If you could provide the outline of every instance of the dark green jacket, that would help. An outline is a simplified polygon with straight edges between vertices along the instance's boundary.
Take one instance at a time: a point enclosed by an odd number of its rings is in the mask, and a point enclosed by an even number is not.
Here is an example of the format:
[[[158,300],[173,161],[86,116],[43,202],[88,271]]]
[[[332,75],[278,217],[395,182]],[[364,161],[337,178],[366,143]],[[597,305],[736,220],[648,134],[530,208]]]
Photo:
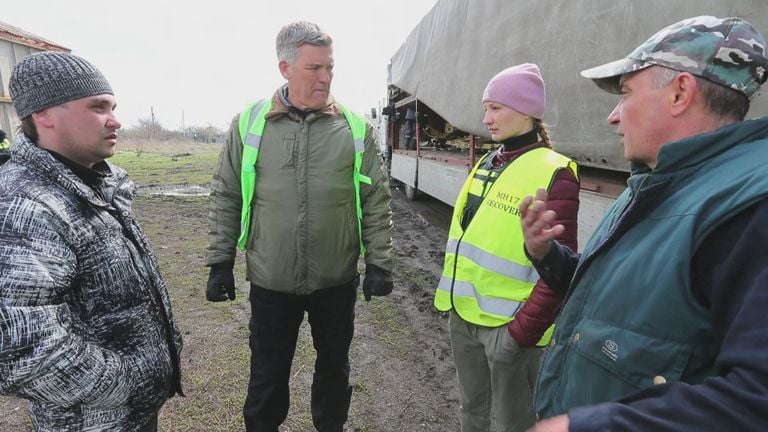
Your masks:
[[[256,182],[250,231],[246,247],[247,279],[254,284],[272,290],[303,295],[351,281],[358,273],[359,243],[353,180],[354,162],[354,145],[349,125],[336,105],[332,104],[322,111],[309,114],[304,119],[288,111],[275,92],[262,139],[256,170]],[[214,177],[209,218],[209,245],[206,257],[207,265],[233,260],[240,228],[241,198],[240,172],[242,149],[237,116],[233,121]],[[387,176],[384,172],[375,129],[367,125],[362,174],[371,177],[372,185],[361,185],[361,197],[363,213],[362,234],[366,250],[365,262],[392,271],[390,194]]]
[[[563,413],[574,407],[615,400],[634,391],[665,382],[678,381],[695,384],[716,373],[714,366],[720,348],[714,337],[708,310],[701,304],[691,281],[691,260],[703,239],[719,224],[768,195],[768,177],[764,168],[768,157],[768,120],[759,120],[740,123],[663,146],[655,169],[632,172],[627,189],[613,205],[586,246],[572,279],[569,296],[558,320],[554,338],[545,358],[537,387],[535,407],[540,416],[547,417]]]

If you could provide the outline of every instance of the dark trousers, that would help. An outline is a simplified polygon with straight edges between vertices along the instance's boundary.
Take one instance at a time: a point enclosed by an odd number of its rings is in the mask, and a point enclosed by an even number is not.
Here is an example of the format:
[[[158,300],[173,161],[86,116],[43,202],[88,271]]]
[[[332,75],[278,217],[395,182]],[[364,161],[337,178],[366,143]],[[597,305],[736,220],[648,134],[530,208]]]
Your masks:
[[[303,296],[276,292],[252,285],[250,294],[251,312],[249,345],[251,350],[250,379],[244,409],[245,424],[247,432],[278,432],[278,427],[287,417],[290,402],[289,389],[290,372],[300,326],[307,311],[315,350],[317,355],[311,393],[311,410],[314,427],[320,432],[341,432],[347,417],[352,391],[349,381],[349,351],[354,329],[354,310],[359,279],[355,278],[351,282]]]

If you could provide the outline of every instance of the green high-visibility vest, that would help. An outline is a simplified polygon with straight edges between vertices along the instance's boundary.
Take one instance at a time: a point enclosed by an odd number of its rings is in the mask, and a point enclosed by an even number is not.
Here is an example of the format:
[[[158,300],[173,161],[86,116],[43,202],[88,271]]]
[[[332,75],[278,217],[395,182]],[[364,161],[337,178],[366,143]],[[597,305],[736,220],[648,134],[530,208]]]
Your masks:
[[[241,228],[237,246],[241,250],[245,250],[248,236],[251,217],[251,211],[254,194],[256,178],[256,163],[258,159],[260,145],[266,123],[266,115],[270,110],[272,103],[271,98],[248,105],[239,119],[239,132],[243,147],[241,162],[241,192],[242,198],[241,221]],[[351,131],[355,149],[354,170],[352,179],[355,191],[357,220],[361,256],[366,252],[362,239],[362,207],[360,195],[360,183],[371,185],[371,178],[361,173],[365,144],[366,122],[364,118],[350,111],[342,105],[337,103],[349,125]]]
[[[1,141],[0,142],[0,150],[2,150],[10,148],[10,141],[6,138]]]
[[[500,172],[484,169],[485,158],[481,159],[472,170],[459,194],[455,205],[447,242],[443,272],[435,293],[434,304],[439,311],[454,310],[464,321],[487,327],[496,327],[509,323],[531,294],[539,276],[524,252],[524,240],[520,223],[519,204],[525,196],[534,195],[539,187],[549,188],[557,172],[561,169],[570,169],[578,178],[577,165],[568,158],[548,148],[541,147],[523,153]],[[461,227],[464,210],[471,195],[480,201],[477,211],[466,229]],[[548,341],[554,328],[550,327],[537,345],[544,346]]]

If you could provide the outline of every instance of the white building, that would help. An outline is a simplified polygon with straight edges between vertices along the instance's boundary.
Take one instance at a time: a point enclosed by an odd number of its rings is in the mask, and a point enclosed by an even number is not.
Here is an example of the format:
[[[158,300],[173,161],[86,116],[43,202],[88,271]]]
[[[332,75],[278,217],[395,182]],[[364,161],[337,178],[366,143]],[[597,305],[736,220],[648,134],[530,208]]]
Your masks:
[[[0,129],[4,130],[10,138],[14,137],[20,122],[12,106],[9,91],[9,79],[14,65],[30,54],[42,51],[56,51],[69,52],[72,50],[0,21]]]

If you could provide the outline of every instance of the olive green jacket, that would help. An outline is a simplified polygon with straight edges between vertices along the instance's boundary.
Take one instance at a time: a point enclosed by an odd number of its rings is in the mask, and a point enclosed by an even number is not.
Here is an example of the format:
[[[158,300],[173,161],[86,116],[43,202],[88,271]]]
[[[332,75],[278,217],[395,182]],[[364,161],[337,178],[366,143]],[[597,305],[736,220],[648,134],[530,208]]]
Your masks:
[[[355,150],[350,127],[335,102],[321,111],[309,114],[304,119],[288,110],[279,98],[278,91],[273,97],[256,164],[256,181],[249,235],[246,247],[247,279],[255,285],[275,291],[304,295],[348,282],[356,276],[359,248],[354,185],[353,180]],[[238,129],[239,114],[233,120],[213,178],[209,219],[209,243],[206,256],[206,266],[234,260],[239,233],[242,200],[240,179],[242,144]],[[361,200],[363,213],[362,236],[366,248],[365,262],[392,271],[391,210],[389,184],[384,170],[375,129],[367,125],[364,156],[361,173],[371,178],[371,185],[361,184]]]

